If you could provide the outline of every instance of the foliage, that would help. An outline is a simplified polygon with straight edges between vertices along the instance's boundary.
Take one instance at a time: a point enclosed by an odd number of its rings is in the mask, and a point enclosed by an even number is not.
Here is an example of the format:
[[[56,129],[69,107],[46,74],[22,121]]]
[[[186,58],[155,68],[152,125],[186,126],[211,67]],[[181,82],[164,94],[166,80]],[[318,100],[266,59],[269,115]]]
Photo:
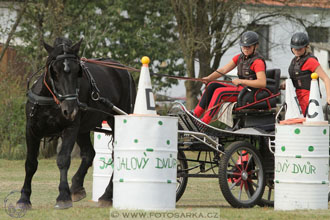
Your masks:
[[[20,159],[24,158],[26,153],[25,140],[25,90],[24,92],[25,87],[22,87],[22,81],[21,77],[16,76],[8,74],[0,73],[0,104],[1,108],[0,109],[0,141],[0,158]]]
[[[81,56],[89,58],[94,57],[109,57],[126,65],[138,68],[141,66],[140,60],[142,56],[149,56],[152,62],[150,64],[152,71],[172,75],[183,75],[183,64],[180,60],[182,56],[177,45],[177,37],[174,31],[175,23],[171,7],[168,1],[136,0],[137,1],[123,0],[102,0],[96,1],[82,0],[74,0],[70,1],[60,0],[36,0],[28,4],[24,19],[20,26],[20,31],[16,31],[16,37],[24,41],[23,46],[17,46],[17,49],[27,58],[27,62],[32,64],[34,70],[45,63],[40,60],[44,60],[46,54],[43,48],[42,41],[51,42],[58,36],[64,36],[68,37],[74,41],[84,38],[81,48]],[[177,84],[177,80],[167,79],[153,78],[153,85],[156,90],[165,90],[173,84]],[[133,74],[137,80],[139,73]]]
[[[18,52],[23,63],[27,63],[25,77],[45,65],[46,53],[43,47],[43,41],[52,44],[56,37],[65,36],[75,42],[84,37],[80,56],[89,58],[94,57],[109,57],[126,65],[139,69],[141,65],[140,60],[142,56],[149,56],[151,60],[150,67],[152,71],[172,75],[184,75],[182,62],[180,63],[181,54],[177,44],[177,38],[174,31],[174,22],[170,4],[166,1],[136,0],[138,1],[120,0],[73,0],[69,1],[63,0],[35,0],[28,3],[19,26],[12,38],[13,42],[22,41],[14,47]],[[14,135],[23,132],[24,128],[20,126],[16,127],[16,132],[12,133],[6,126],[11,126],[7,124],[0,132],[4,138],[0,144],[3,152],[8,152],[7,157],[15,149],[16,143],[25,143],[23,135]],[[12,93],[11,105],[12,109],[1,116],[0,120],[4,122],[13,117],[20,117],[19,123],[24,123],[23,107],[18,104],[24,102],[24,91]],[[171,79],[152,78],[155,91],[164,90],[178,81]],[[137,83],[139,73],[134,73],[134,77]],[[1,96],[7,96],[6,92],[1,92]]]
[[[249,21],[244,20],[244,4],[247,0],[227,1],[216,1],[218,0],[204,1],[200,0],[196,1],[186,0],[171,0],[178,26],[176,30],[179,34],[180,44],[185,62],[187,65],[187,72],[189,77],[197,77],[201,78],[208,75],[214,71],[219,67],[221,59],[225,52],[235,44],[241,33],[247,30],[250,23],[254,24],[264,20],[270,17],[278,16],[278,13],[268,12],[255,12],[249,16]],[[202,86],[201,82],[195,82],[191,81],[186,83],[187,105],[189,109],[194,107],[197,103],[197,97]],[[197,60],[199,68],[195,67]],[[195,68],[200,71],[195,73]]]

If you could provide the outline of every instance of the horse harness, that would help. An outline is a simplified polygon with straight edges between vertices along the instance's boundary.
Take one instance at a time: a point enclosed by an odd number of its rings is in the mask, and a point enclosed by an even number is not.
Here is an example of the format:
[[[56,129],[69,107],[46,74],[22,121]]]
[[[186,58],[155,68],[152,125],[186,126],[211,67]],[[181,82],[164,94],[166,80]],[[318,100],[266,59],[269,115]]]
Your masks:
[[[56,59],[51,60],[47,66],[46,71],[44,74],[44,78],[43,83],[47,88],[53,97],[41,96],[33,92],[32,89],[28,89],[27,93],[28,101],[33,104],[29,117],[33,117],[36,111],[37,106],[54,105],[59,105],[60,101],[69,100],[77,100],[78,105],[81,110],[86,111],[91,111],[100,112],[112,117],[114,117],[114,115],[110,113],[96,108],[90,107],[85,103],[80,102],[78,97],[81,77],[82,76],[78,77],[78,81],[77,85],[76,92],[72,94],[67,94],[65,95],[61,94],[56,90],[54,82],[50,74],[49,77],[52,89],[46,82],[46,75],[51,72],[51,68],[55,63],[63,60],[64,70],[66,73],[70,72],[70,69],[68,60],[78,62],[82,70],[81,71],[86,75],[92,89],[91,96],[92,101],[98,101],[116,112],[121,115],[126,115],[127,113],[123,111],[114,105],[111,101],[106,98],[100,96],[100,92],[92,75],[89,70],[84,61],[80,61],[79,57],[75,55],[71,54],[67,54],[68,50],[66,44],[62,44],[57,46],[63,46],[64,54],[56,56]],[[33,75],[37,73],[36,71]]]

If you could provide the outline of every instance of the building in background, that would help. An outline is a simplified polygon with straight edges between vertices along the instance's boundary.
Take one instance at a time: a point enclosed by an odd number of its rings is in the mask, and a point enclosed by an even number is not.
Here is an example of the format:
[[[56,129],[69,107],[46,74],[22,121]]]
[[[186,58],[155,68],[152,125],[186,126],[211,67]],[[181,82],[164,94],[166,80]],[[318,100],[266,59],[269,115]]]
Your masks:
[[[312,50],[314,54],[318,59],[319,62],[323,69],[328,75],[330,78],[330,43],[311,43]],[[322,104],[323,105],[327,104],[324,97],[326,97],[325,88],[325,86],[321,79],[320,81],[320,88],[322,96]]]
[[[15,22],[16,16],[17,15],[15,10],[12,10],[13,5],[12,1],[0,1],[0,52],[1,52],[7,39],[7,35],[10,31],[12,27]],[[25,72],[25,66],[26,64],[21,61],[16,57],[18,56],[16,51],[13,47],[9,46],[6,50],[6,51],[0,63],[0,71],[4,73],[16,74],[23,75]],[[12,40],[9,45],[14,45],[19,43],[16,39],[16,41]]]

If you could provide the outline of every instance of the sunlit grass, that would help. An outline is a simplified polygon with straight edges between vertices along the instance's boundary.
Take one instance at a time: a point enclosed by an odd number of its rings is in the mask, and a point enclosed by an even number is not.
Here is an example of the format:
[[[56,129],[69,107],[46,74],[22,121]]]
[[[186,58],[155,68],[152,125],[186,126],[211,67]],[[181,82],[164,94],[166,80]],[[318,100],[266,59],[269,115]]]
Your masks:
[[[59,173],[55,159],[43,159],[39,161],[39,167],[37,172],[33,179],[32,188],[33,191],[31,199],[33,205],[33,209],[27,212],[22,219],[41,220],[50,220],[54,219],[63,220],[67,219],[72,220],[76,219],[80,220],[99,219],[110,219],[109,214],[109,208],[100,208],[91,200],[92,196],[92,167],[86,177],[85,186],[87,193],[87,198],[74,204],[72,208],[65,210],[57,210],[53,209],[58,193]],[[221,219],[237,219],[241,220],[248,219],[261,219],[259,220],[272,219],[276,220],[301,219],[330,219],[330,210],[296,211],[276,211],[272,208],[264,208],[256,207],[248,209],[237,209],[231,208],[222,195],[217,178],[190,178],[185,193],[176,205],[179,208],[220,208]],[[24,160],[14,161],[0,160],[0,197],[1,207],[4,207],[4,198],[13,190],[20,190],[23,184],[25,172],[24,171]],[[79,166],[80,160],[75,158],[71,164],[69,175],[70,183],[72,176]],[[0,220],[14,219],[5,213],[4,208],[0,208]]]

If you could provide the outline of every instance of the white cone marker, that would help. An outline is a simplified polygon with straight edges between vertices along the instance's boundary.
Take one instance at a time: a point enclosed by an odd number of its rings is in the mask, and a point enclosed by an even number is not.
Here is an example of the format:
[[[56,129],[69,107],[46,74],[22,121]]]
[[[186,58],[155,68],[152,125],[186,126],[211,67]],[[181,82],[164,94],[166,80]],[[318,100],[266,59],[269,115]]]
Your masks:
[[[324,120],[323,110],[322,107],[320,98],[319,87],[317,79],[318,79],[318,74],[316,73],[312,73],[311,76],[312,79],[310,89],[310,93],[308,106],[306,116],[306,122],[303,123],[306,124],[327,124],[328,122]]]
[[[152,115],[157,115],[155,105],[155,101],[154,96],[152,90],[150,75],[148,65],[150,61],[150,59],[146,56],[145,56],[141,58],[142,65],[138,86],[138,90],[136,99],[135,103],[134,112],[133,114]]]
[[[303,114],[296,95],[295,89],[294,87],[291,79],[286,79],[286,85],[285,100],[287,107],[287,109],[285,115],[285,120],[297,118],[304,118]]]

